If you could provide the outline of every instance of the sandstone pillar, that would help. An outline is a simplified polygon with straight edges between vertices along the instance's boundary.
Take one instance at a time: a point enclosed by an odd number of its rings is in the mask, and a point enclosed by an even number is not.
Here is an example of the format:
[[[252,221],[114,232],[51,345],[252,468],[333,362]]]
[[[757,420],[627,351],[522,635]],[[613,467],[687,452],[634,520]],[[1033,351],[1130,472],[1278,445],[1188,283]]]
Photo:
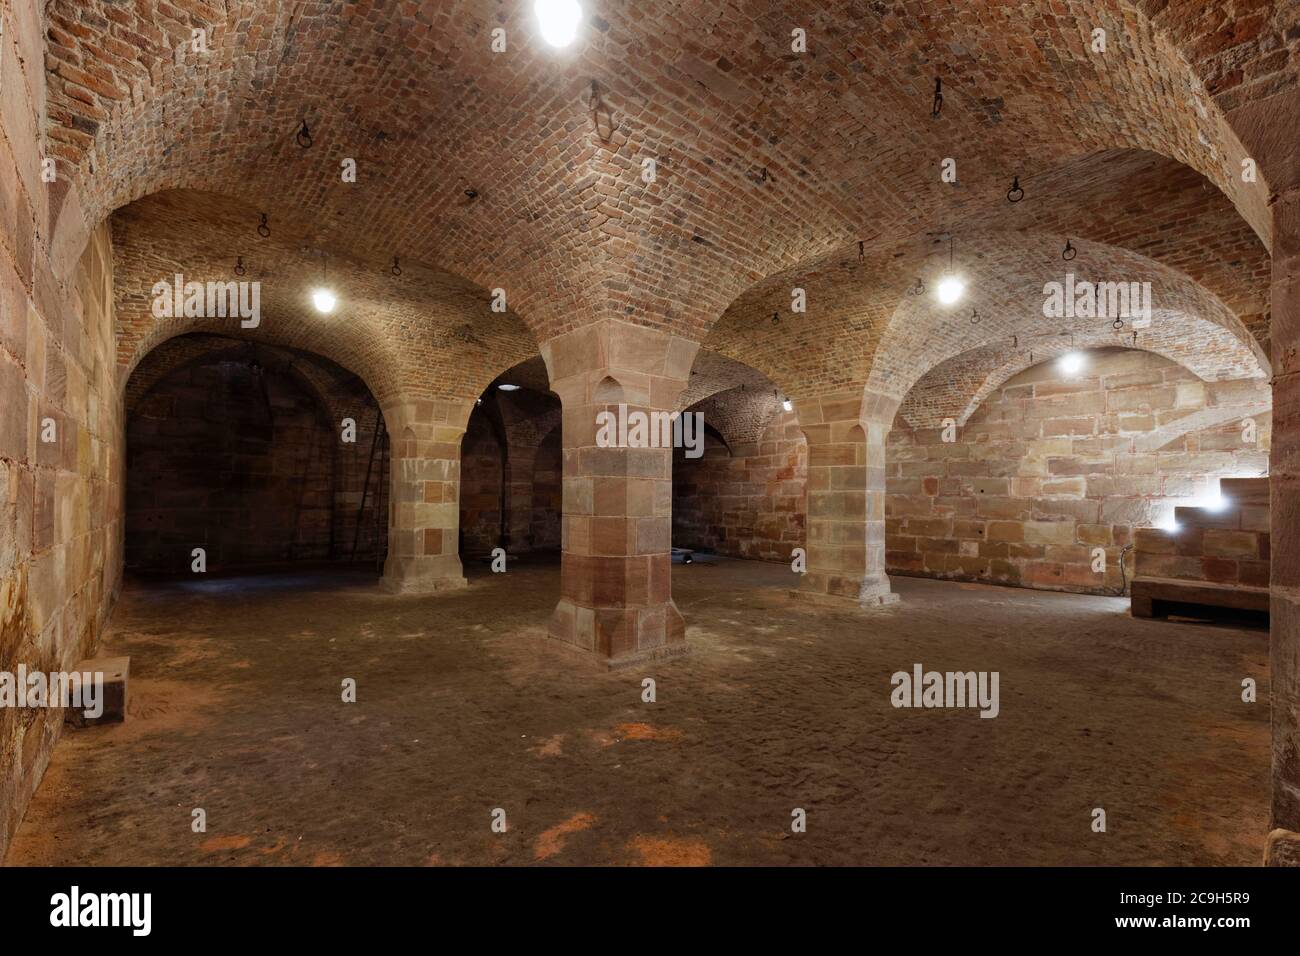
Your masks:
[[[667,333],[607,320],[551,339],[541,347],[553,388],[563,405],[563,504],[561,596],[548,629],[552,638],[592,653],[612,666],[685,652],[683,620],[671,597],[672,447],[606,447],[598,442],[598,414],[670,413],[686,383],[699,345]]]
[[[1266,843],[1266,864],[1300,866],[1300,151],[1294,131],[1300,122],[1300,94],[1290,90],[1271,97],[1250,99],[1229,116],[1248,157],[1256,162],[1262,178],[1256,189],[1262,205],[1265,196],[1271,213],[1272,244],[1271,317],[1271,349],[1273,409],[1270,472],[1271,539],[1270,626],[1272,754],[1271,832]]]
[[[885,570],[885,442],[898,403],[894,400],[857,391],[796,402],[799,419],[808,444],[806,571],[801,577],[796,595],[822,603],[873,606],[897,602]]]
[[[1272,294],[1273,426],[1270,460],[1271,518],[1271,695],[1273,770],[1272,825],[1275,829],[1269,840],[1268,863],[1300,865],[1300,185],[1278,198],[1274,205]]]
[[[473,405],[472,401],[450,400],[417,400],[389,404],[384,407],[385,422],[389,432],[391,472],[388,554],[381,583],[388,591],[404,593],[426,593],[466,586],[459,554],[459,500],[461,443]]]

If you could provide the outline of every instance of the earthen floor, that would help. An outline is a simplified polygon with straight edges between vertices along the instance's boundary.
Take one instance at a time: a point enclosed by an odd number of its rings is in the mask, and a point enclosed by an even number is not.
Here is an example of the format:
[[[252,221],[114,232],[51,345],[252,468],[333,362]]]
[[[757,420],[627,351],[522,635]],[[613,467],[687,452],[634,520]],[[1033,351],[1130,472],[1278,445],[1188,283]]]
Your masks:
[[[471,567],[469,589],[435,597],[393,597],[356,573],[318,573],[128,586],[102,652],[132,657],[131,713],[126,724],[66,731],[6,860],[8,865],[843,864],[1259,864],[1268,821],[1269,753],[1266,632],[1130,619],[1125,600],[895,578],[902,603],[869,612],[834,612],[790,601],[791,572],[784,565],[723,561],[674,568],[674,595],[688,624],[689,657],[612,672],[544,640],[544,625],[558,593],[558,564],[520,564],[501,576]],[[890,675],[916,663],[928,669],[1000,671],[1000,715],[980,720],[977,711],[892,708]],[[1246,676],[1260,683],[1259,703],[1240,701]],[[792,809],[807,810],[807,833],[791,833]],[[357,703],[341,702],[341,681],[357,680]],[[1090,829],[1096,806],[1107,810],[1107,833]],[[656,703],[641,702],[644,677],[656,679]],[[507,833],[491,831],[493,809],[506,810]],[[206,833],[190,830],[195,807],[206,811]]]

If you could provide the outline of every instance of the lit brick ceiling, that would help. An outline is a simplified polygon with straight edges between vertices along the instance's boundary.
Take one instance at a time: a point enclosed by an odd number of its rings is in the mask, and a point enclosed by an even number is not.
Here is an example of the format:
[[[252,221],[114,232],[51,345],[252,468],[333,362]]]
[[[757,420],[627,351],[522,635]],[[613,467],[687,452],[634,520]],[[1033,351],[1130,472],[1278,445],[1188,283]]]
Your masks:
[[[319,352],[364,377],[380,398],[399,392],[472,396],[554,334],[609,317],[674,329],[802,394],[886,376],[890,392],[968,351],[984,350],[1033,318],[1030,290],[1067,236],[1082,250],[1076,267],[1128,270],[1105,279],[1154,281],[1164,299],[1170,356],[1216,375],[1261,374],[1266,363],[1267,182],[1242,183],[1239,145],[1224,116],[1249,99],[1294,86],[1300,63],[1300,4],[1103,1],[946,4],[855,0],[779,3],[584,0],[588,19],[573,50],[557,53],[541,46],[525,2],[253,2],[54,0],[49,5],[47,143],[89,224],[117,212],[120,361],[127,370],[154,344],[195,325],[152,326],[141,317],[140,291],[179,267],[189,278],[226,277],[237,254],[267,274],[265,338]],[[917,275],[937,275],[938,249],[928,234],[951,231],[977,282],[970,299],[987,315],[976,332],[921,323],[905,291]],[[325,322],[301,307],[322,249],[328,253],[343,305]],[[788,313],[790,287],[809,289],[809,313]],[[505,288],[511,312],[490,313],[488,289]],[[934,76],[944,77],[944,112],[930,117]],[[274,236],[258,245],[256,212],[269,212]],[[958,184],[941,183],[938,164],[956,158]],[[1018,175],[1027,201],[1011,207],[1003,197]],[[790,51],[792,28],[808,31],[808,53]],[[209,53],[191,50],[191,29],[206,28]],[[507,52],[490,51],[490,30],[505,28]],[[1107,53],[1090,51],[1093,28],[1107,30]],[[357,160],[357,183],[340,181],[343,159]],[[314,145],[302,150],[293,136],[305,119]],[[644,159],[657,161],[655,183],[641,180]],[[1015,357],[989,354],[981,366],[1001,367]],[[402,259],[402,282],[387,275],[393,255]]]

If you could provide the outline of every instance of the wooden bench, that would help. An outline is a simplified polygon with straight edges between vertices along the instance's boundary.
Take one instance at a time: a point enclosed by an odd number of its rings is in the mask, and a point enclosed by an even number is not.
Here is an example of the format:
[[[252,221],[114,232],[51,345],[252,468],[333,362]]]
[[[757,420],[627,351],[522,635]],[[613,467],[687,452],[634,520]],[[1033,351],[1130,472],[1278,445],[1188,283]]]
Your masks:
[[[1137,617],[1155,617],[1160,605],[1168,603],[1205,606],[1244,611],[1269,612],[1270,589],[1231,584],[1161,578],[1135,578],[1131,583],[1131,615]]]

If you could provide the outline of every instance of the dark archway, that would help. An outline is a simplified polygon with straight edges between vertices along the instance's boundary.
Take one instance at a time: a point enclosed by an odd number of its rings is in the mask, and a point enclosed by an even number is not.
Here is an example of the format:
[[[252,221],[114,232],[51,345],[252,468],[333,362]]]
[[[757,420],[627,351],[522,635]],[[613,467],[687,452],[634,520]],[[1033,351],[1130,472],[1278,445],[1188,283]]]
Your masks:
[[[499,412],[491,402],[478,404],[472,412],[462,441],[460,499],[460,552],[463,557],[484,557],[503,544],[505,535],[507,509],[506,484],[507,445]]]
[[[463,557],[485,558],[496,547],[505,548],[511,555],[559,549],[562,503],[562,466],[560,408],[557,398],[546,390],[544,382],[516,386],[508,372],[485,391],[471,414],[462,443],[460,501],[460,547]]]
[[[238,572],[299,564],[358,563],[378,569],[387,553],[387,439],[378,405],[360,378],[314,354],[209,335],[188,335],[169,340],[145,358],[128,383],[126,393],[126,474],[125,561],[129,570],[160,574],[191,574],[194,548],[203,548],[208,573]]]
[[[558,551],[561,546],[562,512],[563,508],[563,456],[561,427],[557,425],[547,433],[538,446],[535,458],[531,485],[532,503],[530,518],[530,545],[534,551]]]

